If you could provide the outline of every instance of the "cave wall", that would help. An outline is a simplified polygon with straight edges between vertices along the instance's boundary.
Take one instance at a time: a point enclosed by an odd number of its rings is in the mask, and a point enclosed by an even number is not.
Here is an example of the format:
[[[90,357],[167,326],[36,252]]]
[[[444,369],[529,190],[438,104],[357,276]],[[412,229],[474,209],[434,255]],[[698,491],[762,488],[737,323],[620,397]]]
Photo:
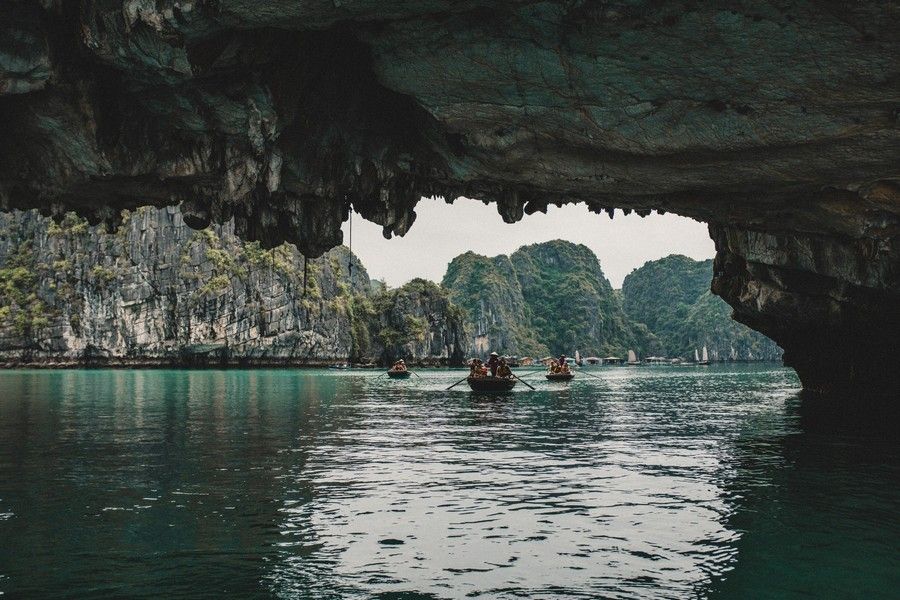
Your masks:
[[[118,220],[119,208],[180,204],[185,222],[196,228],[233,219],[237,235],[269,247],[292,240],[305,255],[319,256],[341,242],[340,224],[352,210],[383,226],[386,235],[405,233],[415,220],[414,206],[421,196],[472,197],[494,202],[506,221],[515,221],[552,203],[586,202],[592,210],[670,211],[711,222],[723,267],[712,287],[735,307],[736,316],[779,342],[807,385],[814,385],[809,373],[827,363],[838,378],[864,385],[870,362],[894,373],[891,351],[879,358],[839,352],[844,330],[868,331],[876,347],[890,350],[887,329],[898,300],[891,278],[895,263],[895,243],[900,216],[899,4],[894,1],[603,1],[465,1],[119,0],[9,0],[0,11],[0,207],[35,208],[58,218],[72,208],[95,222]],[[781,240],[784,261],[758,256],[750,240],[759,234]],[[795,305],[762,301],[762,292],[798,300]],[[812,314],[820,315],[827,334],[812,335]]]

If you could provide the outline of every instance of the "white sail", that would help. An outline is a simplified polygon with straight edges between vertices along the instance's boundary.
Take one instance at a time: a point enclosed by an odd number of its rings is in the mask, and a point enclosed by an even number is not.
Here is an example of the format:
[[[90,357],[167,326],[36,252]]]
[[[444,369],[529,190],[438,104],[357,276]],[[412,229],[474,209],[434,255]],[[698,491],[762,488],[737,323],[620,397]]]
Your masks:
[[[581,362],[580,352],[577,350],[575,352],[575,361],[577,365],[581,365],[582,360]]]
[[[632,363],[637,362],[637,357],[634,351],[629,349],[628,354],[628,362]]]
[[[695,362],[699,362],[699,354],[697,349],[695,347],[694,354],[694,358]]]
[[[704,344],[702,351],[702,358],[703,362],[707,362],[709,361],[707,348]]]

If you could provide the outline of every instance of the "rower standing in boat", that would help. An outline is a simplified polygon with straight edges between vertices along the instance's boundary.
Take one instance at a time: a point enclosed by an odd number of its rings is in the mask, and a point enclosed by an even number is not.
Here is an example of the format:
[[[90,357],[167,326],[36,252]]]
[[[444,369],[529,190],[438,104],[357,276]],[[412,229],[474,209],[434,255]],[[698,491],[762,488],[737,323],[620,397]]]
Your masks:
[[[497,372],[500,362],[499,356],[497,352],[492,352],[489,357],[487,364],[487,366],[490,370],[491,376],[496,378]]]

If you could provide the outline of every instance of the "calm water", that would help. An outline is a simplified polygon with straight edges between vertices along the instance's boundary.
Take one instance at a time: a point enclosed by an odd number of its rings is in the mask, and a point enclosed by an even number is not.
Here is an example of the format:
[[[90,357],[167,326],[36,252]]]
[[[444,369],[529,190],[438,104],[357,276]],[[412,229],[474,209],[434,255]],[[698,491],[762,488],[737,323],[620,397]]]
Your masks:
[[[0,372],[0,592],[11,598],[172,598],[176,597],[297,598],[487,598],[892,597],[900,586],[900,452],[894,441],[832,428],[821,431],[804,423],[795,375],[783,368],[738,366],[703,368],[596,369],[565,386],[533,380],[539,391],[519,387],[509,396],[491,398],[442,389],[462,375],[437,370],[400,382],[352,371],[22,371]]]

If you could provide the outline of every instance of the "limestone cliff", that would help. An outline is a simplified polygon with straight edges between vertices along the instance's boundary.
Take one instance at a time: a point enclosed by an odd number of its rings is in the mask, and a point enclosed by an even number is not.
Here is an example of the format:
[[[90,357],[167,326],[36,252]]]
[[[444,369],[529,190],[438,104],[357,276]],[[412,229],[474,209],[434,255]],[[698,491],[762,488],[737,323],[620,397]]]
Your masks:
[[[646,332],[628,321],[618,297],[605,277],[596,256],[585,246],[559,240],[522,247],[510,256],[484,257],[469,252],[452,260],[443,281],[453,300],[467,311],[470,328],[467,332],[470,351],[482,355],[490,351],[543,357],[548,354],[572,353],[577,349],[583,353],[604,356],[614,353],[624,355],[629,348],[642,349],[646,344]]]
[[[645,324],[653,336],[653,340],[644,351],[650,354],[692,359],[694,351],[706,346],[711,360],[780,360],[783,352],[773,341],[730,318],[731,308],[726,302],[710,293],[709,274],[712,268],[712,260],[698,261],[680,255],[672,255],[655,261],[651,261],[627,275],[622,286],[623,303],[626,313],[631,320]]]
[[[502,255],[491,258],[468,252],[452,259],[441,284],[447,289],[452,300],[466,311],[467,330],[466,335],[468,352],[473,355],[483,356],[493,351],[520,356],[546,356],[550,350],[535,335],[527,313],[528,309],[513,264],[508,256]]]
[[[304,258],[289,244],[268,251],[235,237],[232,223],[197,231],[186,226],[178,209],[141,209],[126,215],[116,233],[108,233],[70,214],[58,224],[32,213],[0,214],[0,359],[7,364],[85,364],[308,365],[347,361],[370,362],[398,354],[412,360],[436,362],[462,359],[453,351],[453,337],[461,326],[440,290],[423,289],[414,302],[401,290],[375,292],[363,265],[342,246],[304,264]],[[401,347],[379,325],[396,323],[404,315],[427,322],[427,331]]]
[[[369,329],[378,342],[379,353],[377,357],[384,364],[388,364],[399,358],[414,358],[418,363],[449,365],[462,365],[467,357],[464,331],[465,325],[463,312],[452,303],[446,291],[433,282],[420,279],[415,279],[400,288],[386,291],[375,297],[369,315]]]

